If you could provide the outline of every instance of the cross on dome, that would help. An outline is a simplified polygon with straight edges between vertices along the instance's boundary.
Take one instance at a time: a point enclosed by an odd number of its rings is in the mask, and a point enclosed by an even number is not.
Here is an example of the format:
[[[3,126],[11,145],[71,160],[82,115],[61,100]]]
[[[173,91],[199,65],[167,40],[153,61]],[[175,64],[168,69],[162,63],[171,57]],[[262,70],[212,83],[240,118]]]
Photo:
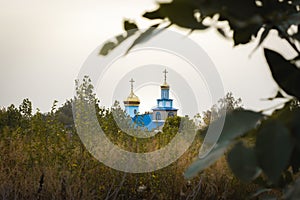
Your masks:
[[[132,77],[130,81],[129,81],[131,84],[131,93],[133,93],[133,83],[135,82]]]
[[[167,85],[166,78],[167,80],[167,75],[168,71],[166,69],[163,71],[164,75],[164,84]]]

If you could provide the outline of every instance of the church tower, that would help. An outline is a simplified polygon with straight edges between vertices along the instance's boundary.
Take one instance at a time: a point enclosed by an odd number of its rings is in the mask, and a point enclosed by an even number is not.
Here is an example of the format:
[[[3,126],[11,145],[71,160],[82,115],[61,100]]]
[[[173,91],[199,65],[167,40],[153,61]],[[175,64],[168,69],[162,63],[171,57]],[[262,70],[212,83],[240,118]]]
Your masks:
[[[140,101],[138,97],[134,94],[133,89],[133,85],[134,81],[132,78],[129,82],[131,83],[131,91],[129,95],[126,100],[123,101],[125,108],[126,113],[131,117],[133,117],[139,113],[139,107]]]
[[[167,83],[167,75],[168,71],[166,69],[162,72],[164,73],[164,83],[160,86],[161,90],[161,98],[159,99],[157,99],[157,105],[156,107],[151,110],[153,110],[153,114],[152,119],[156,121],[165,121],[167,117],[174,116],[178,115],[177,114],[177,110],[179,109],[173,108],[173,99],[170,99],[169,96],[170,87]]]

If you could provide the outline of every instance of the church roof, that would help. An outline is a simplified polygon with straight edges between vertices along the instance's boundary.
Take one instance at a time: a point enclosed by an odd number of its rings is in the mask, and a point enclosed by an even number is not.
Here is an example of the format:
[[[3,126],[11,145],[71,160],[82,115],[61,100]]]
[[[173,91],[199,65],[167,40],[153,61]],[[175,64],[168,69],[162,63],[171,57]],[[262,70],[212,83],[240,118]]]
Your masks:
[[[156,121],[152,121],[152,113],[146,113],[148,114],[137,115],[132,118],[133,122],[137,125],[135,126],[141,127],[149,131],[152,131],[159,128],[160,127],[164,125],[164,122]]]

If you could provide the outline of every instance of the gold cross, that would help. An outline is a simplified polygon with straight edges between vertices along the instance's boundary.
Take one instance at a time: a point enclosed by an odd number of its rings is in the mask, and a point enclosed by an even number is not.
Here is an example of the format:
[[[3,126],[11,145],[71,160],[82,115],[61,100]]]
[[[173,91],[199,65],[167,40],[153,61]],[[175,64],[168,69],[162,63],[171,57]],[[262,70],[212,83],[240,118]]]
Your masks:
[[[164,82],[166,85],[167,81],[166,83],[167,75],[168,71],[166,69],[163,71],[164,75]]]
[[[133,93],[133,83],[135,82],[132,77],[130,81],[129,81],[131,84],[131,93]]]

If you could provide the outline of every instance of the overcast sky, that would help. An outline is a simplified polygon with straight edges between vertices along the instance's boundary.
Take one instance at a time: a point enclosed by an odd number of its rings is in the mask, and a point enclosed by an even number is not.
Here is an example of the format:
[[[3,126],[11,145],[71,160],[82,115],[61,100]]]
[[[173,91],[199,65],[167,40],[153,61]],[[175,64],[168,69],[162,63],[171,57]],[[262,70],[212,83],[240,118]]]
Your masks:
[[[7,106],[13,103],[19,105],[25,97],[32,101],[35,108],[39,108],[44,112],[49,111],[54,100],[58,100],[60,105],[73,96],[74,82],[83,63],[94,49],[108,39],[122,32],[122,22],[124,18],[134,19],[140,26],[145,28],[153,23],[140,17],[145,10],[150,10],[156,7],[155,1],[149,0],[112,0],[108,1],[98,0],[12,0],[8,1],[0,0],[0,95],[0,107]],[[257,50],[249,59],[250,52],[255,48],[255,43],[233,48],[233,43],[220,37],[213,29],[206,31],[196,31],[188,36],[199,44],[206,52],[214,63],[223,80],[225,91],[232,91],[235,97],[241,97],[246,108],[258,110],[264,108],[270,107],[269,102],[262,101],[261,98],[266,98],[275,95],[277,87],[272,78],[263,56],[262,49]],[[291,57],[292,53],[282,42],[271,38],[265,42],[263,46],[271,46]],[[188,33],[188,31],[181,31],[181,33]]]

